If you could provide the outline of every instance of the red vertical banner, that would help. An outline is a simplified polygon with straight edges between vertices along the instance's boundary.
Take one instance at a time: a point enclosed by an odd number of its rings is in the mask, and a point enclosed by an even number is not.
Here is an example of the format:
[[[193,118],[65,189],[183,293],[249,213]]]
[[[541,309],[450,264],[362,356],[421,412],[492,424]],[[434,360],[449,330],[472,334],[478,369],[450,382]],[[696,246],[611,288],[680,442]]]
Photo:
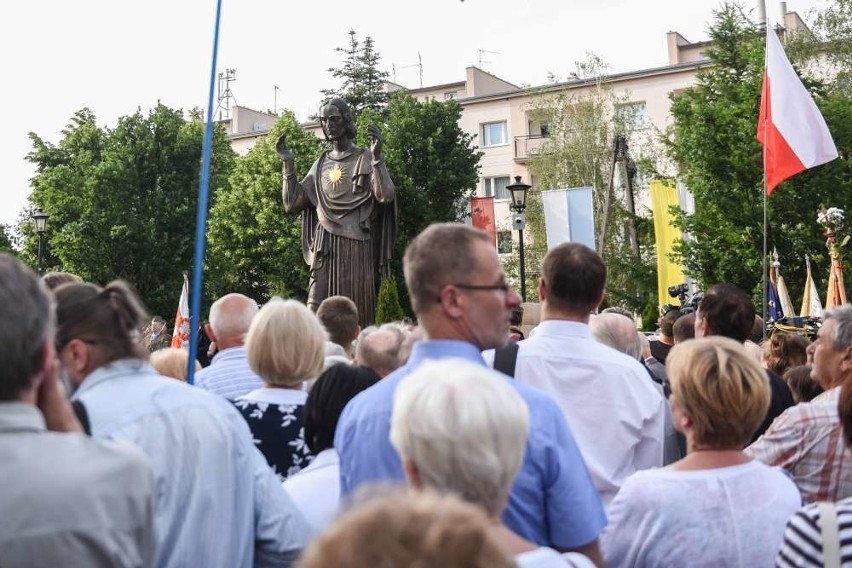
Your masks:
[[[477,197],[471,199],[471,214],[473,226],[485,231],[491,235],[495,248],[497,247],[497,234],[495,221],[494,204],[494,197]]]

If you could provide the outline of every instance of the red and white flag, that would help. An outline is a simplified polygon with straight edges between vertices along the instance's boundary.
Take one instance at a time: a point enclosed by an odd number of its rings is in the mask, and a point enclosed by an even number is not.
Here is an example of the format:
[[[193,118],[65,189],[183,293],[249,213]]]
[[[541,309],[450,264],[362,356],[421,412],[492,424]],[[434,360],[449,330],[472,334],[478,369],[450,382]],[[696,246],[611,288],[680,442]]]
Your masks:
[[[789,61],[775,32],[771,26],[767,26],[766,60],[759,119],[757,130],[757,139],[764,147],[764,164],[767,195],[771,194],[775,187],[784,180],[802,171],[825,163],[838,157],[838,153],[825,121],[809,92],[805,88]]]
[[[188,280],[184,273],[184,280],[175,319],[175,324],[172,336],[171,347],[178,348],[188,349],[190,338],[190,317],[188,297]]]

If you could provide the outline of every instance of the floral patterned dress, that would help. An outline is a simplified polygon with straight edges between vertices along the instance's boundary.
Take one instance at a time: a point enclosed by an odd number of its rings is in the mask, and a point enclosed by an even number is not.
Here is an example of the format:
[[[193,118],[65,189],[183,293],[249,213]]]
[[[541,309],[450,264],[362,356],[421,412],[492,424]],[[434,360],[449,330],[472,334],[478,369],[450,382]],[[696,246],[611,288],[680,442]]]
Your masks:
[[[314,458],[305,442],[304,435],[304,404],[307,396],[304,392],[291,389],[271,388],[262,388],[251,392],[233,402],[245,419],[253,435],[255,444],[262,453],[281,481],[296,473],[309,464]]]

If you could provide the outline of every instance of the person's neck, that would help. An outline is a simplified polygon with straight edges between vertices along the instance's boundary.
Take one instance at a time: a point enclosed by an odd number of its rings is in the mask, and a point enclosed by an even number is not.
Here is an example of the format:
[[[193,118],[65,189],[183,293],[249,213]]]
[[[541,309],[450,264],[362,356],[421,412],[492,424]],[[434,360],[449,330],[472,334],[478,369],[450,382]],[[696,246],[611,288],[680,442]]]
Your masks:
[[[671,346],[674,345],[674,340],[672,336],[670,336],[660,333],[657,339],[660,343]]]
[[[491,533],[501,545],[504,551],[513,557],[521,553],[530,552],[539,548],[538,545],[525,539],[511,530],[503,524],[499,518],[492,518],[492,522]]]
[[[563,310],[554,309],[543,303],[541,309],[541,321],[546,321],[550,320],[559,321],[566,321],[587,324],[589,323],[591,314],[589,312],[580,314]]]
[[[298,383],[294,385],[275,385],[268,382],[264,381],[264,389],[276,389],[291,390],[302,391],[303,381]]]
[[[227,337],[222,338],[217,337],[216,346],[219,351],[236,347],[242,347],[245,343],[243,335],[237,338],[233,337]]]
[[[753,459],[739,449],[731,448],[726,449],[718,448],[695,447],[688,439],[687,444],[687,455],[680,460],[671,465],[672,468],[678,470],[700,470],[722,468],[738,465],[749,462]]]
[[[352,139],[346,138],[338,138],[340,139],[332,140],[331,144],[333,152],[340,154],[351,150],[355,147]]]

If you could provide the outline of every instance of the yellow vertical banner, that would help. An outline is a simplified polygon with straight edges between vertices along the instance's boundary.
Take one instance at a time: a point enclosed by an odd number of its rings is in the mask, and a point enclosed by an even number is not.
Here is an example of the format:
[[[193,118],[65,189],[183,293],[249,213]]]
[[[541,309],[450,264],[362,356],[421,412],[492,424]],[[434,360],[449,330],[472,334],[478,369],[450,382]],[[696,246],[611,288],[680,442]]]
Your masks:
[[[672,261],[670,257],[673,251],[674,243],[681,238],[681,230],[673,225],[674,218],[670,211],[670,207],[679,205],[678,190],[673,180],[655,180],[650,183],[650,191],[654,224],[657,256],[658,284],[658,299],[660,309],[664,304],[673,302],[667,291],[669,287],[685,282],[685,278],[682,266]]]

